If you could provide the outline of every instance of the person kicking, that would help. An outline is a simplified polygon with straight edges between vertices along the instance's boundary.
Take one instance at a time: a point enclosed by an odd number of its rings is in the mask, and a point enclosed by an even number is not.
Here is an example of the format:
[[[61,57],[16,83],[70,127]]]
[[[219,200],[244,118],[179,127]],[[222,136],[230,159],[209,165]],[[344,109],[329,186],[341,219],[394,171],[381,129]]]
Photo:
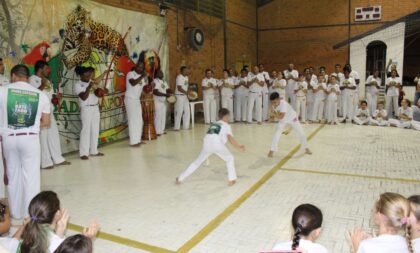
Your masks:
[[[241,150],[241,151],[245,151],[245,146],[238,143],[233,137],[231,127],[228,123],[230,119],[230,111],[225,108],[221,108],[218,113],[219,118],[220,120],[216,122],[211,124],[204,139],[203,146],[201,152],[196,160],[192,162],[184,172],[182,172],[180,176],[176,178],[176,184],[180,184],[190,175],[196,170],[200,167],[200,166],[210,155],[214,154],[218,155],[221,159],[225,161],[226,163],[228,173],[229,187],[235,184],[237,178],[234,165],[234,157],[230,152],[225,145],[228,140],[234,147],[235,147]]]
[[[290,125],[292,129],[294,129],[296,133],[300,140],[301,145],[301,149],[304,149],[304,154],[308,154],[311,155],[312,153],[308,147],[307,141],[300,123],[297,117],[298,117],[296,113],[293,109],[285,100],[281,98],[277,92],[275,92],[270,95],[270,99],[272,106],[272,113],[271,117],[277,119],[278,123],[275,134],[273,138],[271,148],[268,154],[268,157],[272,158],[274,153],[274,152],[278,151],[278,143],[282,133],[286,125]]]

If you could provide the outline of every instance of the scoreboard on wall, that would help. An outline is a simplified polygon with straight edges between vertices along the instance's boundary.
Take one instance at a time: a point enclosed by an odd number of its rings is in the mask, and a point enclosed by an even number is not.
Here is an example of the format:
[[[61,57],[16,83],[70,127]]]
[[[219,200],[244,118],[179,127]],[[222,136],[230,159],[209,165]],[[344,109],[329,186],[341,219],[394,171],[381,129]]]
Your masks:
[[[366,21],[376,21],[381,20],[382,15],[381,14],[381,6],[371,6],[369,7],[356,7],[355,10],[355,21],[359,22]]]

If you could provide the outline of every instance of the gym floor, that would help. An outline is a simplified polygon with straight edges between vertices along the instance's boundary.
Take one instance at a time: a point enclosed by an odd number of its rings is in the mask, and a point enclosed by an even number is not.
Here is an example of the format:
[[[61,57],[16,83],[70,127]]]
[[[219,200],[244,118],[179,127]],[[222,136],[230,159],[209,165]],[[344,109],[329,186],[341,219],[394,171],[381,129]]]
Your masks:
[[[369,229],[372,224],[370,219],[373,203],[381,192],[391,191],[407,195],[420,193],[420,141],[420,132],[402,129],[350,125],[327,126],[316,124],[303,126],[313,155],[302,156],[298,150],[298,142],[293,133],[282,136],[279,146],[280,150],[273,159],[266,158],[275,129],[275,124],[251,125],[233,124],[232,128],[236,139],[247,147],[246,153],[228,147],[234,155],[238,180],[236,185],[228,188],[225,164],[215,155],[181,185],[175,185],[175,179],[199,153],[207,126],[197,123],[194,129],[177,132],[169,131],[166,135],[139,148],[129,148],[127,139],[101,148],[106,157],[81,161],[76,153],[66,157],[73,165],[42,172],[42,189],[57,191],[64,207],[70,209],[71,219],[68,234],[78,232],[94,218],[101,224],[101,232],[95,243],[95,253],[173,252],[220,253],[254,253],[264,249],[269,250],[278,241],[290,240],[291,236],[290,220],[293,209],[301,203],[311,203],[320,207],[324,215],[323,230],[318,242],[326,246],[330,252],[350,252],[345,237],[346,231],[354,227]]]

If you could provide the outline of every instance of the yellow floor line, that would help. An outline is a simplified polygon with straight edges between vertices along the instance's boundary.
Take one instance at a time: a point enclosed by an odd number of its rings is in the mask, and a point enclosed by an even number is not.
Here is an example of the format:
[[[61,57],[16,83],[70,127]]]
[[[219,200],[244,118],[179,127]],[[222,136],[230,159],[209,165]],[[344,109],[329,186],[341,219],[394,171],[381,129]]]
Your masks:
[[[140,242],[122,237],[111,234],[104,232],[99,232],[98,236],[96,237],[105,240],[114,242],[119,244],[138,249],[148,251],[154,253],[174,253],[176,252],[170,250],[150,245]],[[84,227],[78,225],[72,224],[68,224],[68,229],[70,229],[78,232],[82,232],[84,228]]]
[[[264,175],[263,177],[231,204],[221,213],[213,219],[204,227],[196,234],[176,251],[178,253],[185,253],[189,251],[204,239],[208,235],[215,229],[228,217],[242,204],[254,193],[278,171],[286,162],[292,158],[295,153],[300,149],[300,144],[291,150],[283,159]],[[313,132],[309,135],[308,140],[312,139],[325,125],[321,125]]]
[[[380,176],[366,175],[347,173],[334,172],[322,171],[312,170],[302,169],[298,169],[280,168],[280,170],[285,171],[293,172],[308,173],[314,174],[331,175],[337,176],[352,177],[363,178],[381,180],[391,181],[395,181],[407,183],[420,183],[420,180],[413,179],[397,178],[388,177]]]

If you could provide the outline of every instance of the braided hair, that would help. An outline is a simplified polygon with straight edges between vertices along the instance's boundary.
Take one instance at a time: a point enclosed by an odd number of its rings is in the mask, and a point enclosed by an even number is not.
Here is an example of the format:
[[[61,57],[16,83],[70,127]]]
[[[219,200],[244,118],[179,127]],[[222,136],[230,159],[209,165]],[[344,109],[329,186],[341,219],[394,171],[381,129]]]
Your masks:
[[[311,204],[301,204],[294,210],[292,218],[292,225],[294,229],[294,233],[292,245],[292,250],[296,250],[299,246],[302,235],[305,237],[310,235],[312,231],[313,231],[321,227],[322,223],[323,217],[321,210],[317,207]]]

